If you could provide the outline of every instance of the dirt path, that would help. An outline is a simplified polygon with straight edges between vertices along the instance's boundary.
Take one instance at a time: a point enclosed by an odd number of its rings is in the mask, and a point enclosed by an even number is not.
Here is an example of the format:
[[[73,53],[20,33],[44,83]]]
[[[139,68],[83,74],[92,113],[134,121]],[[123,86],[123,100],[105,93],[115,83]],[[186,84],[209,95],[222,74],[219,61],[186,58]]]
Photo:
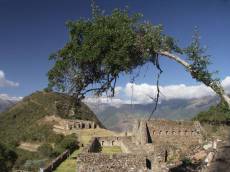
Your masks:
[[[32,152],[36,152],[38,148],[40,145],[41,144],[36,143],[22,142],[18,147],[18,148],[26,150]]]

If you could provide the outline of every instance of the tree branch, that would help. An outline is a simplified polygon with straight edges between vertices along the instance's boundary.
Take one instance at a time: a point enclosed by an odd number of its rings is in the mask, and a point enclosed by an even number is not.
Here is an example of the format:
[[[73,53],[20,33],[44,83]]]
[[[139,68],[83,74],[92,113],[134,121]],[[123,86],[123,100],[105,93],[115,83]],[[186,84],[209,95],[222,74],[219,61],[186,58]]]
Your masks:
[[[194,72],[197,72],[192,70],[190,64],[176,55],[166,51],[162,51],[158,52],[158,54],[169,58],[169,59],[173,60],[182,65],[189,71],[191,75],[197,79],[196,76],[193,75]],[[219,95],[228,105],[230,109],[230,98],[225,92],[221,85],[219,85],[217,86],[221,88],[218,90],[222,90],[219,92],[214,89],[215,87],[215,83],[211,82],[212,83],[208,84],[203,81],[200,82],[203,82],[206,86],[210,87],[217,95]]]

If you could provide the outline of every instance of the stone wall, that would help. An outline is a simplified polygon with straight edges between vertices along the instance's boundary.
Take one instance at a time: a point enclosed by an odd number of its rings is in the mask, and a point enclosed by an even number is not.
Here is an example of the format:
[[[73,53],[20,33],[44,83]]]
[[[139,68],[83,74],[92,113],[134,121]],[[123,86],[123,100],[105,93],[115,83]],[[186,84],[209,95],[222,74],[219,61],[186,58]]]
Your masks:
[[[68,120],[67,119],[66,124],[67,129],[71,130],[74,129],[94,129],[100,127],[96,124],[94,124],[96,123],[92,121],[80,120]]]
[[[113,154],[113,155],[97,153],[89,153],[87,154],[80,154],[77,159],[77,165],[78,163],[77,170],[79,172],[130,172],[136,172],[138,171],[143,172],[152,171],[153,167],[153,166],[157,166],[154,163],[154,155],[136,154]]]
[[[148,139],[147,140],[146,125],[145,126],[146,122],[143,120],[135,120],[133,128],[133,133],[135,136],[135,140],[133,140],[137,145],[140,144],[142,145],[147,143]]]
[[[199,122],[181,121],[160,120],[156,120],[144,121],[142,120],[138,122],[141,124],[139,128],[138,127],[134,127],[134,132],[133,130],[136,139],[139,144],[145,144],[153,142],[154,144],[165,142],[175,144],[177,143],[182,144],[189,144],[199,143],[202,139],[202,127],[197,123]],[[145,134],[142,134],[144,130]]]
[[[65,135],[70,134],[76,130],[87,129],[94,129],[99,128],[101,127],[94,122],[95,121],[79,120],[71,120],[62,119],[58,120],[56,124],[53,125],[53,131],[57,133],[61,133]]]
[[[185,153],[188,149],[190,145],[198,143],[202,137],[203,130],[201,126],[198,122],[192,122],[161,120],[154,120],[148,121],[140,120],[135,122],[135,125],[133,129],[133,136],[111,137],[103,137],[93,138],[87,146],[83,149],[82,153],[78,156],[77,161],[77,171],[80,172],[150,172],[160,172],[167,171],[166,164],[175,158]],[[122,153],[112,154],[108,154],[100,153],[99,148],[103,146],[120,146],[122,150]],[[185,149],[184,150],[183,145],[188,145]]]
[[[102,147],[98,138],[93,138],[93,141],[92,139],[91,144],[86,147],[87,151],[87,152],[96,153],[101,152],[101,149]]]
[[[63,153],[53,160],[52,161],[52,162],[45,167],[44,168],[40,168],[40,172],[51,172],[57,168],[64,160],[68,158],[68,157],[71,153],[70,150],[67,150],[63,152]]]
[[[130,136],[123,136],[119,137],[98,137],[98,139],[100,143],[101,146],[120,146],[121,149],[123,153],[129,153],[133,152],[131,148],[132,144],[133,145],[132,141],[132,137]]]

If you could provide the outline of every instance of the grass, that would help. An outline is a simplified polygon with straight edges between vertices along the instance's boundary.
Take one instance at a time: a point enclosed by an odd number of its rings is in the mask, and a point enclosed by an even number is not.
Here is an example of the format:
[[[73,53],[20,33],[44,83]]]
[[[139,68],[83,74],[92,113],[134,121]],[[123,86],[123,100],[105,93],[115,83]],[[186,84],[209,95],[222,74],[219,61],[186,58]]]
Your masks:
[[[80,142],[85,145],[89,143],[90,139],[93,137],[103,137],[116,136],[117,134],[111,131],[105,129],[99,128],[97,129],[90,129],[78,130],[76,133],[78,137]]]
[[[202,125],[205,130],[207,134],[207,137],[210,138],[214,137],[219,139],[223,140],[227,139],[229,135],[230,127],[228,126],[218,126],[206,124],[205,123],[203,124]]]
[[[63,162],[61,164],[54,172],[76,172],[77,165],[76,163],[76,159],[77,155],[81,152],[82,148],[81,148],[77,150],[72,153],[70,157]]]
[[[110,154],[121,153],[122,153],[121,147],[119,146],[103,146],[102,149],[102,153]]]
[[[76,131],[76,135],[77,135],[81,144],[87,145],[92,137],[102,137],[113,136],[117,134],[113,132],[105,129],[99,128],[95,129],[88,129],[78,130]],[[77,155],[81,152],[82,148],[79,149],[72,153],[70,157],[60,164],[60,166],[54,171],[57,172],[75,172],[77,167],[76,160]],[[117,147],[115,146],[110,149],[108,148],[103,149],[108,153],[116,153],[121,152],[121,151],[120,147]]]

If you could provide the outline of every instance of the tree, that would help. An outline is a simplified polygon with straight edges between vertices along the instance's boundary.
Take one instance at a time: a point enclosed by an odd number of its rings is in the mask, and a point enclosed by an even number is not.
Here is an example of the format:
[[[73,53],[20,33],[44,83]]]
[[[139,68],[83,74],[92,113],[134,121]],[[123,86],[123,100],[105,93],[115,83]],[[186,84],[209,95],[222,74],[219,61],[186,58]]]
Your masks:
[[[12,168],[17,158],[17,154],[15,152],[1,144],[0,145],[0,171],[5,172],[11,171]]]
[[[77,138],[73,133],[72,135],[70,135],[66,136],[63,140],[58,143],[56,143],[55,148],[56,155],[57,154],[59,154],[63,152],[67,149],[70,149],[68,150],[72,151],[79,148]]]
[[[53,155],[53,149],[52,145],[48,144],[49,143],[46,143],[42,144],[42,145],[38,147],[38,152],[44,157],[52,157]]]
[[[92,9],[92,18],[87,20],[82,19],[77,21],[71,21],[66,24],[69,30],[70,39],[64,47],[57,52],[50,56],[50,60],[54,60],[54,67],[48,72],[49,84],[48,88],[69,93],[74,96],[79,100],[83,99],[90,91],[97,95],[102,95],[105,91],[108,96],[114,96],[116,82],[120,75],[124,73],[132,74],[134,69],[148,63],[150,63],[159,70],[158,80],[162,71],[160,67],[159,58],[166,57],[180,64],[198,81],[202,82],[207,86],[213,89],[223,100],[227,102],[230,108],[230,99],[225,93],[220,83],[219,79],[213,78],[213,73],[209,72],[208,67],[210,63],[209,56],[205,55],[204,49],[200,46],[198,33],[196,33],[192,42],[187,48],[180,48],[174,38],[163,33],[163,25],[154,25],[148,22],[140,22],[141,14],[128,15],[128,10],[114,9],[111,15],[105,15],[93,2]],[[157,100],[159,97],[159,90],[158,88]],[[184,55],[187,59],[183,59]]]

